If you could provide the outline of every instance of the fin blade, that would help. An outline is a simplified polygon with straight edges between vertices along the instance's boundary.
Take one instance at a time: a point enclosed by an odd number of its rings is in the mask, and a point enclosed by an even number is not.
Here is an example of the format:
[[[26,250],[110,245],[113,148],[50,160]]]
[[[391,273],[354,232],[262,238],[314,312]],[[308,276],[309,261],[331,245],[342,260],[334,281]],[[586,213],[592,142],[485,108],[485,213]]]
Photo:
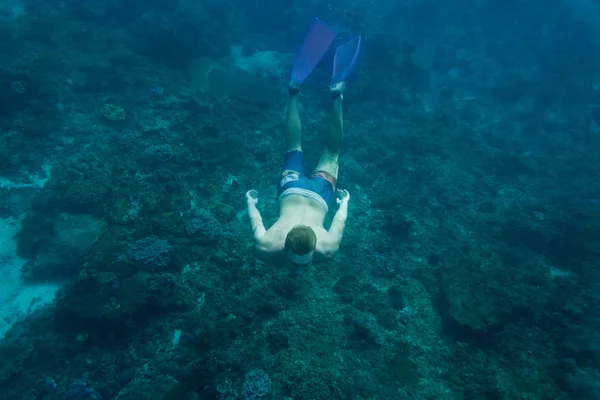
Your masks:
[[[360,52],[363,37],[359,36],[340,46],[336,50],[333,65],[332,79],[331,84],[332,86],[347,79],[350,74],[354,71]]]
[[[314,18],[303,41],[298,50],[291,74],[291,81],[298,85],[302,84],[322,59],[331,45],[337,35],[337,31],[321,20]]]

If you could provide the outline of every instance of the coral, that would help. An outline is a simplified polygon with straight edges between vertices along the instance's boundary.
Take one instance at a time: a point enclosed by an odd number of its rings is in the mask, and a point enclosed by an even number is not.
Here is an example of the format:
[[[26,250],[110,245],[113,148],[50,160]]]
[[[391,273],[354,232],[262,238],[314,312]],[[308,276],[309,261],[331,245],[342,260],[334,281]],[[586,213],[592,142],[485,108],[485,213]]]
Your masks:
[[[150,236],[138,240],[130,246],[127,255],[128,260],[138,266],[154,271],[163,269],[169,265],[171,261],[170,253],[172,252],[173,248],[167,241],[154,236]]]
[[[244,56],[242,46],[231,46],[231,58],[236,67],[242,70],[253,74],[274,75],[279,75],[281,72],[281,65],[280,56],[278,53],[271,51],[258,51],[249,56]]]
[[[111,190],[111,175],[109,170],[100,168],[88,167],[84,169],[73,169],[67,170],[66,176],[68,180],[64,196],[69,204],[78,208],[88,209],[97,205]]]
[[[35,257],[41,251],[46,249],[50,246],[54,233],[55,225],[53,221],[46,216],[39,214],[27,214],[21,223],[21,228],[17,234],[15,235],[17,240],[17,253],[22,257]]]
[[[117,296],[117,300],[120,306],[121,310],[129,315],[137,315],[140,310],[146,306],[148,295],[149,297],[148,289],[146,286],[146,282],[140,277],[136,275],[136,276],[124,280],[120,282]]]
[[[222,227],[213,215],[207,210],[200,210],[194,218],[187,222],[185,229],[188,234],[198,240],[204,243],[209,243],[216,242],[222,234]]]
[[[586,400],[591,400],[600,398],[600,373],[598,370],[590,368],[577,368],[573,374],[568,379],[568,391],[574,398]]]
[[[155,132],[164,131],[169,128],[169,122],[162,119],[159,115],[155,115],[151,112],[149,112],[145,115],[141,116],[138,122],[138,125],[143,132]]]
[[[376,319],[373,315],[366,313],[356,313],[353,319],[354,329],[353,337],[361,341],[377,347],[385,345],[388,340],[388,336],[384,330],[379,326]]]
[[[163,162],[167,161],[172,158],[174,154],[172,146],[165,144],[158,144],[156,145],[152,145],[146,148],[143,153],[144,157],[151,161],[156,161]]]
[[[278,216],[275,185],[282,156],[288,66],[294,57],[288,32],[298,44],[315,2],[310,0],[299,16],[297,6],[268,12],[269,0],[104,1],[8,0],[0,9],[2,48],[0,73],[0,211],[9,229],[26,214],[16,238],[7,229],[2,248],[9,254],[13,238],[25,265],[1,276],[7,280],[27,277],[22,290],[0,290],[0,332],[9,329],[0,347],[0,398],[90,398],[90,387],[108,399],[245,399],[305,399],[538,399],[598,398],[600,308],[598,258],[600,251],[600,95],[598,29],[562,17],[568,2],[519,2],[519,12],[491,1],[471,1],[467,11],[452,1],[348,2],[341,17],[325,10],[322,18],[341,30],[330,56],[351,31],[368,37],[357,72],[348,83],[344,112],[345,133],[338,186],[352,191],[351,209],[338,259],[303,274],[256,259],[243,194],[252,187],[261,192],[260,208],[266,227],[274,226]],[[326,92],[332,59],[328,55],[307,81],[300,97],[307,171],[319,162],[331,105]],[[52,309],[25,295],[50,280],[65,281]],[[16,255],[1,253],[2,272],[16,264]],[[43,170],[44,183],[29,184]],[[26,307],[35,312],[26,317],[17,313]],[[553,365],[568,364],[560,371],[547,371]],[[173,332],[182,332],[176,346],[172,343]],[[328,229],[333,212],[323,222]]]
[[[268,374],[260,369],[252,370],[245,375],[245,381],[243,387],[243,392],[244,400],[256,400],[260,399],[264,397],[270,392],[271,388],[271,380]]]
[[[110,103],[105,103],[99,111],[100,115],[108,121],[112,122],[116,122],[126,120],[127,114],[124,108],[118,105]]]
[[[388,296],[389,302],[391,307],[396,310],[402,310],[405,306],[405,302],[403,296],[403,291],[401,285],[392,285],[388,290]]]
[[[0,342],[0,355],[3,361],[0,367],[0,384],[8,381],[22,373],[27,361],[33,352],[33,344],[28,341],[24,338],[14,337],[9,337]]]
[[[333,382],[327,374],[320,371],[307,371],[304,375],[295,380],[292,385],[292,393],[294,398],[302,399],[325,400],[329,400],[337,397],[334,397],[332,387]]]
[[[391,346],[391,351],[387,356],[382,366],[383,373],[389,377],[391,381],[396,382],[407,389],[413,389],[418,385],[419,377],[419,370],[418,366],[410,357],[410,347],[405,341],[399,340]]]
[[[89,387],[87,383],[83,382],[74,382],[69,385],[69,388],[62,396],[64,400],[101,400],[101,396],[95,392],[93,388]]]
[[[359,279],[355,275],[349,274],[343,274],[338,280],[335,285],[333,289],[335,293],[339,296],[341,300],[347,303],[350,303],[360,295],[360,283]]]

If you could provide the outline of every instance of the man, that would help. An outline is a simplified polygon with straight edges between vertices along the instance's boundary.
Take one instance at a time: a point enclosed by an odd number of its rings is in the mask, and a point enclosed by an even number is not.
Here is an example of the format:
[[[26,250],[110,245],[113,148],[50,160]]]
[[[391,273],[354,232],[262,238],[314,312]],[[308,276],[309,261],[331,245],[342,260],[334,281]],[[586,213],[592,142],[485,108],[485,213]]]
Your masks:
[[[314,261],[321,261],[331,258],[339,249],[348,213],[349,192],[345,190],[336,190],[339,166],[338,158],[343,136],[342,105],[344,82],[331,88],[333,99],[333,114],[329,133],[324,151],[317,166],[310,176],[305,176],[301,143],[301,123],[298,110],[298,87],[290,87],[285,126],[286,152],[278,188],[279,200],[279,220],[266,231],[257,207],[258,193],[254,190],[248,191],[246,195],[256,249],[261,257],[267,259],[282,259],[291,264],[301,266],[308,266]],[[323,222],[328,211],[336,202],[339,206],[328,231],[324,229]]]
[[[333,104],[330,128],[323,153],[315,169],[309,177],[305,175],[303,163],[301,122],[298,109],[298,96],[300,86],[320,61],[337,34],[335,30],[318,19],[314,19],[296,57],[292,73],[285,122],[285,133],[286,151],[278,188],[279,202],[279,219],[272,227],[266,230],[256,205],[258,201],[258,192],[252,189],[246,193],[248,211],[252,225],[253,237],[259,256],[268,260],[283,260],[289,265],[301,268],[308,267],[314,262],[324,261],[332,257],[339,249],[348,213],[348,204],[350,197],[348,191],[336,189],[339,166],[338,160],[343,138],[342,104],[346,78],[354,69],[359,52],[361,41],[359,37],[337,48],[334,60],[333,75],[330,88]],[[328,230],[324,229],[323,222],[327,213],[337,203],[338,209]]]

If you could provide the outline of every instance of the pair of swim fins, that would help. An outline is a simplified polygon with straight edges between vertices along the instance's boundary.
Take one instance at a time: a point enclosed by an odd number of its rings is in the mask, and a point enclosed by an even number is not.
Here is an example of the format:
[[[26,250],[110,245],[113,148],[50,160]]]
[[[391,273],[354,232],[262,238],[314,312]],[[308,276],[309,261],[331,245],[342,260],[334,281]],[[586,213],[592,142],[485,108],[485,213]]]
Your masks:
[[[337,31],[322,21],[317,18],[314,18],[303,41],[298,50],[291,74],[291,80],[292,84],[299,86],[303,83],[322,59],[333,42],[337,35]],[[355,68],[360,50],[362,38],[359,36],[340,46],[337,47],[334,58],[331,85],[333,87],[341,82],[345,81]]]

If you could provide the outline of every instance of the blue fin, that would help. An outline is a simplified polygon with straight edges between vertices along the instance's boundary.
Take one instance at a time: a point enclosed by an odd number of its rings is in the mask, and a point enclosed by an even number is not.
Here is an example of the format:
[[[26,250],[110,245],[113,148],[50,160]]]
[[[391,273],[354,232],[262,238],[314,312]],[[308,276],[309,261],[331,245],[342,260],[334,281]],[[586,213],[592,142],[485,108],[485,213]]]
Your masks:
[[[314,18],[303,41],[298,50],[291,74],[291,83],[295,85],[300,86],[306,79],[323,58],[333,41],[337,35],[337,31],[317,18]]]

